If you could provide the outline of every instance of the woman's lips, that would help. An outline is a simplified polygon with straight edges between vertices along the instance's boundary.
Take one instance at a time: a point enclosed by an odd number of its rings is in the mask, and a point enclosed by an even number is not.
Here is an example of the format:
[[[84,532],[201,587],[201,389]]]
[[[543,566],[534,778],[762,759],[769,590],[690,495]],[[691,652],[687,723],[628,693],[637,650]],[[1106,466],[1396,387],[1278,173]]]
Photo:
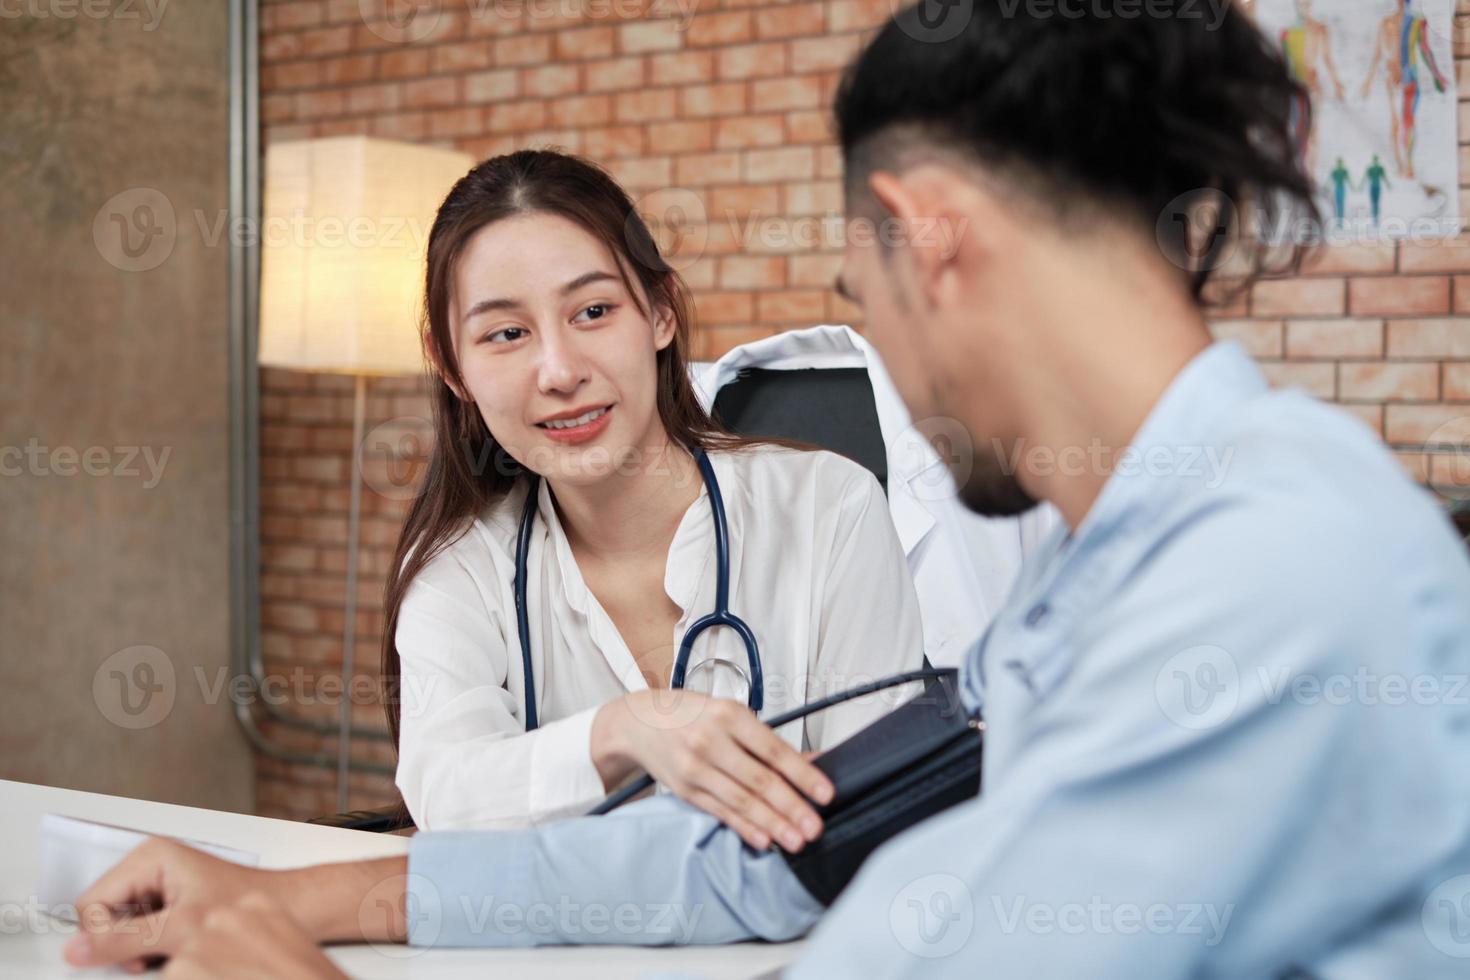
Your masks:
[[[577,426],[561,428],[538,427],[548,438],[561,444],[572,445],[584,443],[596,438],[606,429],[609,424],[613,407],[609,406],[602,414],[587,423]]]

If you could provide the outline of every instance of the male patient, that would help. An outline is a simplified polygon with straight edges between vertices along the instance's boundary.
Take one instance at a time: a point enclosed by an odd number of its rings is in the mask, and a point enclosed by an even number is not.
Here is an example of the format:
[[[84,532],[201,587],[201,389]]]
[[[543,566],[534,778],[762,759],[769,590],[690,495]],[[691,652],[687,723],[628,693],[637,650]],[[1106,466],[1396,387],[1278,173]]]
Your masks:
[[[983,514],[1016,514],[1045,499],[1066,519],[961,670],[964,701],[988,719],[982,794],[886,843],[827,914],[789,973],[799,977],[1372,977],[1463,977],[1470,949],[1470,567],[1446,521],[1361,422],[1295,392],[1272,392],[1241,346],[1210,341],[1200,296],[1218,262],[1259,270],[1268,253],[1242,236],[1192,235],[1188,193],[1257,209],[1313,207],[1289,137],[1295,83],[1275,50],[1235,8],[1219,21],[1104,1],[1037,14],[1002,4],[938,4],[897,14],[849,68],[836,99],[850,234],[837,287],[856,303],[914,417],[956,418],[974,438],[954,464],[965,503]],[[148,900],[164,910],[125,930],[95,922],[67,948],[72,963],[135,962],[163,954],[177,975],[229,976],[253,963],[274,975],[336,976],[313,942],[369,939],[431,945],[717,942],[803,935],[823,913],[775,851],[754,852],[707,814],[662,797],[617,812],[519,833],[420,833],[403,858],[279,873],[236,868],[164,841],[144,845],[82,897],[111,907]]]

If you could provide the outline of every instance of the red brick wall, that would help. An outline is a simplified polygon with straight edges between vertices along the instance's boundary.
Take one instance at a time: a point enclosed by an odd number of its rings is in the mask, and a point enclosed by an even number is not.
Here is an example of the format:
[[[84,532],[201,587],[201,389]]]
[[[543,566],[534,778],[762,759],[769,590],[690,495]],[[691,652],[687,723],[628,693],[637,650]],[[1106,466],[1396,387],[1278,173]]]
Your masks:
[[[821,230],[817,218],[840,215],[840,163],[825,113],[839,69],[892,10],[888,0],[699,0],[686,24],[661,14],[679,10],[673,0],[637,4],[634,0],[446,0],[408,30],[432,26],[425,36],[406,40],[385,20],[364,21],[358,0],[261,0],[261,109],[264,141],[359,133],[452,145],[482,157],[528,145],[557,145],[604,164],[635,196],[675,186],[696,194],[710,221],[686,240],[703,248],[681,268],[696,296],[702,357],[778,330],[826,322],[856,322],[856,311],[829,290],[841,254],[831,231],[811,243],[741,233],[753,219],[791,219],[803,233]],[[1415,444],[1446,421],[1470,415],[1470,250],[1463,239],[1446,246],[1374,245],[1334,248],[1299,278],[1260,283],[1217,317],[1216,330],[1244,341],[1274,379],[1343,403],[1391,441]],[[321,718],[335,717],[336,707],[313,686],[339,670],[351,424],[351,382],[269,369],[262,375],[262,631],[269,670],[302,685],[316,704],[282,709]],[[403,510],[401,479],[378,476],[364,492],[356,663],[370,676],[377,664],[382,580]],[[260,759],[258,804],[263,813],[301,818],[335,809],[332,771]],[[369,425],[428,414],[418,380],[375,380],[370,387]],[[376,805],[393,798],[389,778],[354,778],[352,805]],[[272,724],[270,736],[299,750],[332,751],[333,741]],[[361,743],[358,755],[388,763],[391,755],[381,741]],[[380,708],[361,703],[355,716],[363,726],[383,724]],[[1405,453],[1405,464],[1423,479],[1429,471],[1423,454]],[[1461,97],[1470,99],[1465,60],[1457,60]],[[1470,47],[1457,30],[1457,55],[1470,57]]]

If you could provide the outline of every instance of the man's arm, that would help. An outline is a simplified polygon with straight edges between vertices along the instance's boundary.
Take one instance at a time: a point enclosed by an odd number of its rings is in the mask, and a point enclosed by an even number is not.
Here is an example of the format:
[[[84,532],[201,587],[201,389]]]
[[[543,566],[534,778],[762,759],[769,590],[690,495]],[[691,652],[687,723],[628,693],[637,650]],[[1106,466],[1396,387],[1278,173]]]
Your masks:
[[[805,934],[824,909],[800,885],[778,850],[756,851],[744,845],[737,834],[707,814],[675,798],[663,795],[628,805],[606,816],[576,818],[522,831],[421,833],[412,840],[407,877],[407,940],[414,946],[516,947],[567,944],[664,945],[727,943],[751,939],[786,940]]]

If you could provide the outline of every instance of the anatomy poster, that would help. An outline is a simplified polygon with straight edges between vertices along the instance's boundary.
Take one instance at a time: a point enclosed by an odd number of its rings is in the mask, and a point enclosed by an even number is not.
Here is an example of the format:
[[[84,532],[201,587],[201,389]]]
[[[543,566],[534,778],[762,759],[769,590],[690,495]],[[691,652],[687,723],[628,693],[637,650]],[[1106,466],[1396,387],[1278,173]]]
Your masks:
[[[1455,0],[1255,0],[1254,15],[1270,39],[1280,46],[1295,75],[1312,93],[1313,127],[1309,138],[1299,129],[1298,149],[1315,182],[1329,240],[1424,239],[1455,235],[1459,232],[1457,100],[1451,36]],[[1293,108],[1293,119],[1305,119],[1300,106]]]

